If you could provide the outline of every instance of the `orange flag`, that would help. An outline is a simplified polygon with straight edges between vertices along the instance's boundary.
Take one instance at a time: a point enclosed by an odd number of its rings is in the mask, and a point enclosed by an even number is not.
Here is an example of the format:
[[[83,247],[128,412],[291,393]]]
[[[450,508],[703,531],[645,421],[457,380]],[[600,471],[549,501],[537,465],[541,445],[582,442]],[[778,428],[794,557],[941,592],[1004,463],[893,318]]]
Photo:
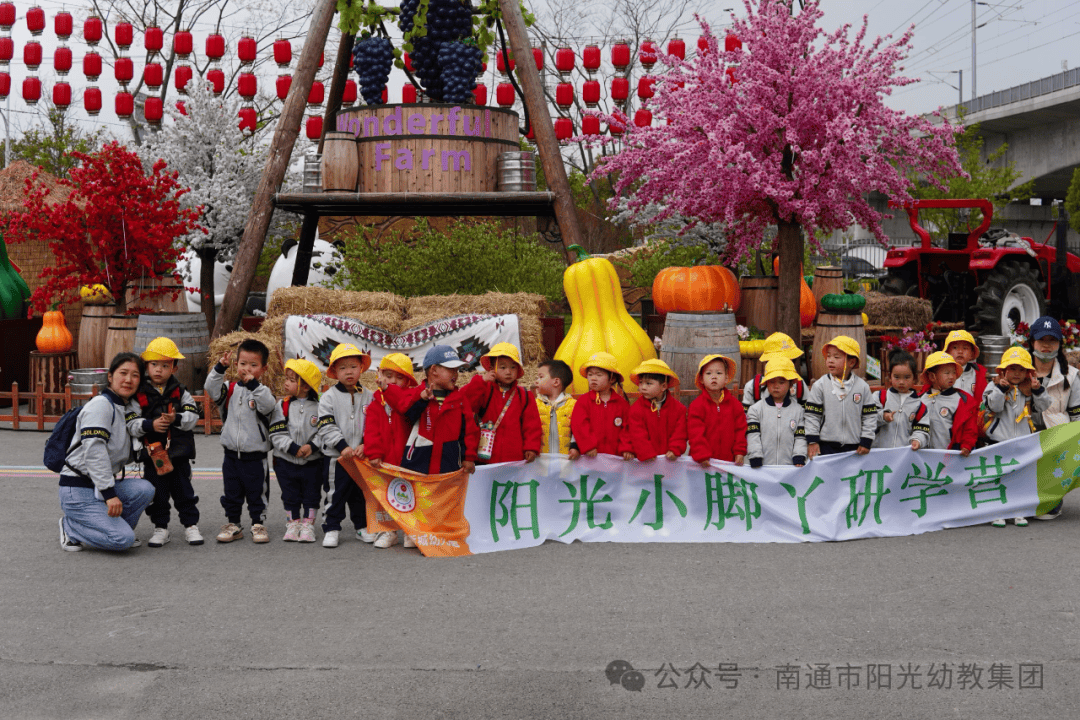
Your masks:
[[[471,529],[464,515],[465,498],[468,485],[468,474],[463,470],[445,474],[427,475],[412,472],[393,465],[384,465],[377,470],[366,461],[351,459],[338,461],[364,492],[367,500],[368,528],[370,532],[393,530],[399,527],[407,534],[415,537],[418,547],[424,556],[464,556],[472,554],[466,541]]]

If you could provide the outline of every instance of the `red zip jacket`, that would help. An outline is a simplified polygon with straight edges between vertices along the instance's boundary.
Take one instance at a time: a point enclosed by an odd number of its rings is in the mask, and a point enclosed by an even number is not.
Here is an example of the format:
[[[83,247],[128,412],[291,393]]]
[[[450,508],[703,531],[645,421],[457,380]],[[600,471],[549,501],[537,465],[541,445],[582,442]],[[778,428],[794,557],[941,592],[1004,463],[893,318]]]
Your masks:
[[[691,458],[696,462],[702,462],[711,458],[727,461],[734,461],[736,456],[745,456],[747,452],[747,443],[746,436],[747,424],[745,412],[741,403],[730,390],[724,390],[722,398],[719,402],[714,402],[707,393],[703,392],[693,400],[689,408],[687,426]]]
[[[595,449],[600,453],[615,455],[619,453],[622,435],[626,430],[630,406],[626,399],[613,391],[608,402],[600,402],[596,392],[589,391],[577,398],[571,417],[571,431],[582,455]]]
[[[961,398],[953,417],[949,450],[974,449],[978,438],[978,413],[981,400],[963,391],[958,389]],[[913,421],[913,425],[926,415],[926,405],[920,405]]]
[[[426,382],[415,388],[405,389],[390,385],[384,392],[384,398],[395,411],[403,414],[410,438],[415,425],[419,435],[411,445],[407,440],[400,466],[418,473],[435,474],[457,471],[463,461],[475,462],[479,436],[479,431],[474,419],[471,405],[461,390],[455,390],[445,397],[441,403],[435,399],[425,401],[419,397],[426,387]]]
[[[491,459],[483,462],[489,464],[524,460],[526,450],[539,454],[541,447],[541,424],[534,396],[525,388],[516,385],[510,390],[513,394],[505,414],[496,430]],[[461,390],[469,400],[481,423],[497,421],[507,401],[507,396],[495,382],[486,382],[479,373]]]
[[[669,394],[658,411],[653,411],[652,402],[641,396],[631,407],[629,412],[628,429],[623,435],[620,452],[633,452],[639,461],[651,460],[670,451],[676,456],[681,456],[687,449],[687,411],[685,406]]]
[[[374,394],[374,401],[367,407],[364,429],[364,447],[366,456],[387,463],[400,466],[404,450],[411,428],[402,414],[394,410],[387,402],[382,391],[377,389]]]

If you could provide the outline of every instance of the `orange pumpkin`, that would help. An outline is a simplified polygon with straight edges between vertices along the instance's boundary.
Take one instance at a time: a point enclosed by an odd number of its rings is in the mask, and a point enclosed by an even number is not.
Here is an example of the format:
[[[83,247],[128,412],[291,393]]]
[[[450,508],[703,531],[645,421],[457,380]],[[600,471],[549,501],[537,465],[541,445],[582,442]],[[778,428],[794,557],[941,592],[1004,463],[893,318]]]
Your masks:
[[[73,344],[73,337],[66,326],[63,312],[58,310],[44,312],[42,327],[36,337],[36,347],[40,353],[61,353],[69,351]]]
[[[699,312],[722,311],[725,307],[732,312],[737,312],[740,302],[740,291],[737,279],[732,271],[722,266],[696,266],[692,267],[671,267],[663,269],[657,274],[652,287],[652,297],[657,313],[664,314],[671,312]]]
[[[817,310],[817,304],[812,290],[806,282],[802,274],[802,265],[800,265],[800,323],[802,328],[810,327],[815,321]],[[774,274],[779,276],[779,257],[775,257],[773,264]]]

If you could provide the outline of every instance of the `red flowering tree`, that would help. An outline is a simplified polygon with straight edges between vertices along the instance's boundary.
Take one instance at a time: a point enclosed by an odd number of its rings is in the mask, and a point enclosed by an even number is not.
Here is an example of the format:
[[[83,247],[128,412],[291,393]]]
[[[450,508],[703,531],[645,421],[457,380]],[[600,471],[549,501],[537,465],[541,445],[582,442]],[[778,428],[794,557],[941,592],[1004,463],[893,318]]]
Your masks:
[[[37,174],[27,180],[24,211],[11,214],[8,227],[16,243],[32,237],[45,238],[57,260],[55,266],[45,268],[40,276],[46,280],[31,296],[32,311],[44,312],[53,302],[68,303],[78,301],[80,286],[101,284],[107,287],[118,305],[117,312],[126,312],[125,291],[134,281],[173,274],[180,252],[174,245],[175,239],[198,228],[199,209],[184,209],[179,200],[187,190],[176,182],[176,173],[165,172],[165,161],[158,161],[147,174],[139,157],[114,141],[93,154],[71,153],[81,164],[70,171],[70,179],[61,179],[59,184],[72,188],[69,197],[61,203],[45,204],[48,188],[36,182]],[[141,294],[140,298],[152,297],[169,291],[158,289]]]
[[[661,55],[668,70],[659,76],[651,108],[658,119],[655,125],[639,128],[628,122],[622,152],[602,158],[594,175],[614,175],[617,193],[628,195],[631,210],[662,207],[658,220],[679,215],[697,222],[721,224],[728,236],[728,259],[734,262],[762,244],[767,227],[777,226],[777,249],[782,257],[803,258],[803,231],[825,233],[859,224],[873,231],[882,242],[887,241],[879,225],[883,216],[868,205],[865,194],[875,189],[902,203],[910,200],[910,177],[921,175],[929,181],[963,173],[954,146],[955,127],[885,107],[885,99],[894,89],[917,81],[898,75],[910,45],[910,31],[894,42],[886,37],[865,45],[866,21],[853,40],[848,37],[850,25],[828,34],[816,26],[822,15],[816,0],[809,0],[795,13],[788,0],[744,0],[748,17],[734,20],[731,33],[743,43],[718,41],[701,22],[710,46],[686,61]],[[799,338],[800,264],[780,263],[779,330]]]

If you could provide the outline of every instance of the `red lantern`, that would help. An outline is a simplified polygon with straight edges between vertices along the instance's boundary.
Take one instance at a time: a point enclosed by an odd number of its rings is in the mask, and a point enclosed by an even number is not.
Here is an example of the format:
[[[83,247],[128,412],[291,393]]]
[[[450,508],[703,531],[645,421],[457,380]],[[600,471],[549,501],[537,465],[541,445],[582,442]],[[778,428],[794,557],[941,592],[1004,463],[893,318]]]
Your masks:
[[[239,110],[238,117],[240,118],[239,127],[242,131],[246,130],[253,133],[256,129],[257,125],[257,115],[255,109],[252,107],[243,107]]]
[[[608,123],[608,128],[611,135],[616,136],[620,136],[625,132],[627,119],[621,112],[616,112]]]
[[[251,100],[257,93],[257,78],[253,73],[246,72],[239,74],[238,81],[238,93],[247,100]]]
[[[486,106],[488,98],[488,93],[486,85],[482,84],[476,84],[473,89],[474,103],[479,106]]]
[[[625,72],[629,66],[631,61],[631,54],[629,45],[626,40],[619,40],[616,44],[612,46],[611,55],[612,65],[620,72]]]
[[[83,37],[86,43],[92,47],[97,45],[103,37],[103,24],[101,18],[94,16],[90,16],[84,21],[83,30]],[[100,102],[98,107],[100,108]]]
[[[573,71],[576,61],[576,57],[574,51],[568,47],[561,47],[557,49],[555,57],[556,68],[565,80],[567,75]]]
[[[402,89],[402,104],[412,104],[416,103],[417,97],[415,86],[410,83],[406,83]]]
[[[123,21],[114,26],[114,38],[117,45],[123,50],[127,50],[133,43],[134,29],[131,23]]]
[[[534,124],[530,123],[528,131],[525,136],[527,140],[531,143],[535,144],[535,139]]]
[[[697,40],[697,44],[698,52],[703,55],[708,53],[709,45],[709,40],[707,36],[700,36]]]
[[[158,96],[150,96],[146,98],[144,106],[144,116],[148,123],[152,125],[160,125],[163,115],[163,100]]]
[[[187,30],[176,32],[173,38],[173,45],[174,53],[184,59],[193,52],[193,40],[191,32]]]
[[[582,55],[583,66],[590,75],[594,74],[599,68],[601,64],[601,52],[599,47],[593,43],[584,48]]]
[[[83,72],[90,81],[95,81],[102,73],[102,61],[101,57],[98,53],[91,51],[86,54],[83,59]]]
[[[133,77],[133,60],[129,57],[119,57],[115,59],[114,68],[114,73],[116,81],[123,85],[131,81]]]
[[[647,99],[654,97],[654,86],[656,79],[652,77],[643,77],[639,79],[637,91],[638,98]]]
[[[627,78],[623,77],[616,77],[612,79],[611,88],[611,98],[618,103],[623,103],[627,100],[629,93],[629,82]]]
[[[16,8],[13,2],[2,2],[0,5],[0,26],[5,31],[9,31],[16,21]]]
[[[381,102],[384,104],[388,102],[388,90],[387,86],[384,86],[380,95]]]
[[[36,41],[30,41],[24,46],[23,55],[24,64],[32,71],[36,71],[40,65],[42,60],[42,45]]]
[[[41,7],[35,6],[28,10],[26,16],[27,26],[33,36],[37,36],[43,33],[46,26],[46,19],[44,11]]]
[[[220,68],[211,68],[206,74],[206,79],[212,84],[214,94],[219,95],[224,91],[225,83],[225,76],[223,70]]]
[[[532,47],[532,52],[537,70],[542,72],[544,65],[544,58],[543,49],[538,47]]]
[[[411,73],[414,71],[410,56],[407,52],[403,54],[403,59],[405,66],[406,70]]]
[[[600,81],[591,79],[584,82],[582,88],[582,98],[588,108],[594,108],[598,105],[600,98],[601,90]]]
[[[0,72],[0,98],[5,98],[10,94],[11,86],[11,75],[7,72]]]
[[[322,116],[311,116],[307,118],[306,125],[306,135],[310,140],[317,141],[321,137],[322,133],[323,120]]]
[[[157,62],[151,62],[144,65],[143,81],[151,90],[155,90],[163,85],[164,73],[163,68],[161,64]]]
[[[573,136],[573,123],[571,119],[564,117],[558,117],[554,123],[554,127],[557,140],[563,141],[568,139]]]
[[[177,90],[181,93],[186,94],[186,87],[188,83],[192,78],[193,74],[191,66],[186,65],[181,65],[176,68],[174,75],[174,84]]]
[[[639,58],[643,67],[648,71],[657,63],[659,49],[655,42],[650,39],[646,39],[641,44],[639,52]]]
[[[186,105],[184,101],[181,100],[176,102],[176,107],[180,114],[186,116],[187,114]]]
[[[7,65],[13,58],[14,52],[14,44],[13,39],[9,36],[0,36],[0,63]]]
[[[496,89],[496,102],[502,107],[507,108],[513,106],[515,99],[515,91],[513,85],[508,82],[500,82]]]
[[[308,98],[308,105],[321,105],[324,100],[325,89],[323,83],[319,81],[315,81],[312,85]]]
[[[206,37],[205,49],[205,53],[208,58],[213,61],[219,61],[224,55],[226,50],[224,37],[218,33],[214,33]]]
[[[668,43],[667,51],[669,55],[673,55],[681,60],[685,60],[685,48],[686,50],[685,42],[681,39],[677,37],[673,37]]]
[[[737,82],[736,73],[736,69],[733,65],[726,68],[725,73],[729,81],[733,84]]]
[[[56,14],[54,21],[54,26],[55,32],[59,39],[66,42],[73,33],[73,17],[71,13],[63,10]]]
[[[59,46],[54,52],[54,68],[60,76],[65,76],[70,70],[72,66],[72,51],[66,46]]]
[[[84,107],[89,116],[95,116],[99,113],[102,107],[102,98],[100,89],[96,87],[87,87],[84,91],[83,97]]]
[[[651,126],[653,117],[651,111],[645,108],[641,108],[636,111],[634,119],[634,124],[638,127],[642,127]]]
[[[287,98],[291,86],[292,76],[290,75],[279,75],[276,81],[276,90],[278,98],[283,101]]]
[[[357,101],[358,94],[358,90],[356,82],[350,79],[345,82],[342,95],[342,103],[351,105]]]
[[[742,41],[735,35],[730,33],[725,36],[725,52],[732,52],[742,48]]]
[[[504,75],[507,74],[506,64],[503,50],[496,53],[496,66],[498,71]],[[509,62],[509,70],[512,71],[515,69],[515,61],[511,55]],[[509,49],[507,49],[505,54],[509,55]]]
[[[319,57],[318,68],[322,68],[324,64],[324,60],[325,54],[324,52],[320,54],[320,59]]]
[[[126,91],[122,91],[117,94],[115,101],[115,109],[117,116],[123,119],[128,119],[134,114],[134,99],[131,93]]]
[[[158,53],[163,49],[164,43],[163,31],[160,27],[152,26],[146,29],[144,36],[144,47],[151,56]]]
[[[572,84],[567,82],[560,82],[556,88],[556,104],[565,111],[574,104],[574,88]]]
[[[273,43],[273,53],[275,62],[282,68],[288,67],[291,62],[292,56],[292,50],[290,41],[288,39],[280,38]]]
[[[257,42],[252,36],[243,36],[238,43],[238,56],[242,65],[248,65],[254,63],[257,55]]]
[[[583,115],[581,125],[583,135],[594,136],[599,135],[601,131],[600,126],[600,118],[596,115],[591,113]]]

